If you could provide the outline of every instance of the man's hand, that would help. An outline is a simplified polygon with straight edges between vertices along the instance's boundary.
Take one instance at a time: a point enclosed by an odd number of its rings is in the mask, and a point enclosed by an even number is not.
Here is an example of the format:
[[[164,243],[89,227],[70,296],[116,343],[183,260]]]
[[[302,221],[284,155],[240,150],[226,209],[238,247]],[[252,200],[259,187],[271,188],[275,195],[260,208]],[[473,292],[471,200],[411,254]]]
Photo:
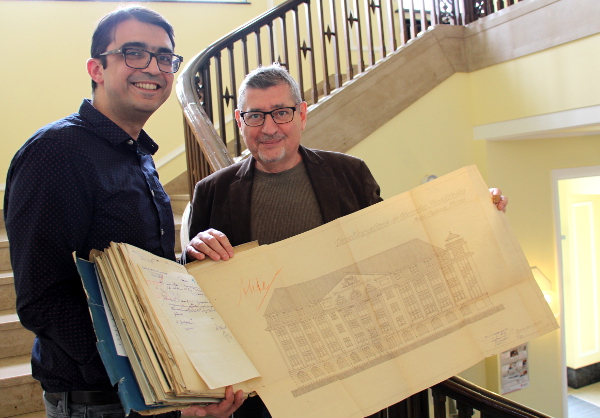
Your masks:
[[[207,256],[215,261],[221,260],[221,259],[226,261],[234,256],[233,248],[225,234],[212,228],[205,231],[198,233],[188,244],[186,248],[186,255],[189,260],[202,260]]]
[[[232,386],[227,386],[225,392],[225,397],[219,404],[210,404],[204,407],[198,406],[191,406],[181,411],[182,416],[191,416],[206,417],[208,416],[222,418],[227,418],[241,406],[244,400],[244,395],[242,390],[237,391],[234,395]]]
[[[491,194],[493,204],[496,205],[497,209],[506,212],[506,207],[508,203],[508,198],[505,196],[503,196],[501,190],[497,188],[490,188],[489,190]]]

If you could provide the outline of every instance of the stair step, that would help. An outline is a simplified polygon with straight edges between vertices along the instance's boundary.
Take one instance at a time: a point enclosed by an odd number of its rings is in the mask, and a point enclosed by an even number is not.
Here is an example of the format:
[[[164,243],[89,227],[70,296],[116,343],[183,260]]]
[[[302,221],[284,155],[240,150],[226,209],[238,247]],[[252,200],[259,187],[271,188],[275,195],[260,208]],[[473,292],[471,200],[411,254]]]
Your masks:
[[[34,338],[34,334],[22,326],[16,313],[6,313],[2,312],[0,315],[0,358],[5,358],[26,355],[30,355]]]
[[[38,381],[31,377],[30,355],[25,355],[0,359],[0,406],[0,418],[5,418],[42,411],[44,410],[44,406],[42,398],[42,390]]]
[[[0,311],[5,310],[12,310],[14,313],[16,309],[16,298],[14,286],[14,279],[12,271],[0,271]]]
[[[8,271],[12,270],[10,262],[9,245],[8,240],[7,233],[5,228],[0,228],[0,271]]]
[[[182,216],[181,214],[174,214],[175,226],[175,253],[180,253],[181,251],[180,235]]]
[[[187,205],[189,201],[189,196],[186,194],[177,194],[175,195],[170,195],[172,209],[174,214],[179,214],[180,216],[184,212]]]
[[[40,411],[23,414],[18,415],[12,417],[25,418],[46,418],[47,415],[46,414],[45,409]]]

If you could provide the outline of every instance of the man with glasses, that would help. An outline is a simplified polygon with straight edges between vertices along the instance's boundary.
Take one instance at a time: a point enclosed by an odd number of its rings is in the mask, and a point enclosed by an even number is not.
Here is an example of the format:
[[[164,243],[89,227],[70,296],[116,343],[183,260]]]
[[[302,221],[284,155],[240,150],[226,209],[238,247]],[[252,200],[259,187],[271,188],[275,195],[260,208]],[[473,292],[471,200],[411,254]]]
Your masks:
[[[252,157],[216,172],[197,183],[193,199],[189,230],[190,242],[186,249],[186,260],[210,258],[214,260],[227,260],[233,257],[233,246],[256,240],[262,245],[276,242],[301,233],[381,201],[380,189],[364,161],[346,154],[308,149],[300,145],[301,134],[306,125],[307,105],[302,99],[298,84],[283,67],[275,64],[267,67],[260,67],[248,74],[240,87],[236,120],[246,146]],[[248,398],[235,414],[235,418],[266,418],[271,416],[259,397]],[[499,210],[505,210],[507,201],[504,197],[497,205]],[[491,189],[492,195],[500,196],[500,189]]]
[[[96,347],[96,339],[82,285],[71,254],[87,259],[91,249],[104,249],[112,241],[132,244],[160,256],[175,260],[174,245],[175,241],[174,222],[169,198],[159,181],[152,157],[159,147],[142,128],[147,120],[169,98],[174,77],[183,59],[174,53],[174,29],[160,14],[139,5],[115,10],[101,19],[92,37],[91,57],[86,67],[92,80],[92,100],[84,100],[78,112],[42,128],[17,152],[10,166],[6,185],[4,214],[8,235],[17,296],[17,311],[22,324],[36,335],[31,358],[33,377],[41,382],[47,414],[54,417],[79,416],[126,416],[115,389],[109,380]],[[197,406],[184,410],[187,415],[228,417],[242,402],[241,390],[234,396],[232,389],[228,387],[223,402],[202,408]],[[179,416],[177,411],[166,416]]]

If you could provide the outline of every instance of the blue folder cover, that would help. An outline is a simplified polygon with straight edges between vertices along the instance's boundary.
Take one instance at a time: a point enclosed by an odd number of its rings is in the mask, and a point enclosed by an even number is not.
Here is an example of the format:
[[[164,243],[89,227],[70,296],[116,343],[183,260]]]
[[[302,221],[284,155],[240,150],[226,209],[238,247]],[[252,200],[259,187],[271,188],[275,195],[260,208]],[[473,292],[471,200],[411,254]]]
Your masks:
[[[146,405],[134,375],[129,359],[117,353],[106,314],[96,270],[94,263],[76,257],[76,264],[86,292],[88,304],[97,338],[97,347],[112,384],[118,384],[118,393],[127,415],[131,410],[139,412],[161,407],[165,405]]]

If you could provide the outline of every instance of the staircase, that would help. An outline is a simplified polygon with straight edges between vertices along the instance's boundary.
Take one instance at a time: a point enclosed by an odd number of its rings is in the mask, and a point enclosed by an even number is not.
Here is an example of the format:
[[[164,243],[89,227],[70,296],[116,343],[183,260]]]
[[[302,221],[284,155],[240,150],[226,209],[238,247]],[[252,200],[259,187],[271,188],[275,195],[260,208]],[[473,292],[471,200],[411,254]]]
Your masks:
[[[42,395],[42,390],[38,382],[31,377],[30,356],[34,335],[22,327],[16,313],[14,281],[10,263],[9,244],[3,218],[1,215],[0,224],[0,406],[0,418],[27,414],[32,417],[45,417]]]
[[[25,418],[42,418],[46,416],[42,396],[42,389],[38,381],[31,376],[30,356],[34,338],[34,334],[21,326],[16,311],[14,281],[12,269],[10,264],[9,245],[2,210],[0,210],[0,407],[0,418],[14,417]],[[176,237],[175,244],[175,250],[177,257],[182,252],[179,237],[182,215],[189,199],[186,184],[180,186],[178,181],[165,187],[170,193],[175,220]]]

